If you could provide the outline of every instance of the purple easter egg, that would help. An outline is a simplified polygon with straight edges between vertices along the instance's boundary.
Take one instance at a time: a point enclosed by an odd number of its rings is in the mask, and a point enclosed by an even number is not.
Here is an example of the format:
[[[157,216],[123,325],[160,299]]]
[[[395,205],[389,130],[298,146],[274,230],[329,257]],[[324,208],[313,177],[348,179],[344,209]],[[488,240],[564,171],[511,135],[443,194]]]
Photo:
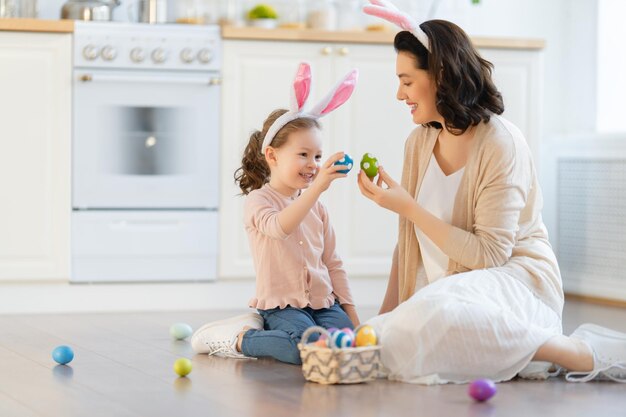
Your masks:
[[[339,329],[334,327],[332,327],[327,329],[328,334],[329,334],[331,338],[333,334],[334,333],[340,330]],[[320,340],[325,340],[326,338],[327,337],[323,334],[321,335],[320,336]]]
[[[496,394],[497,390],[496,386],[494,382],[488,379],[478,379],[471,382],[468,389],[468,393],[471,397],[477,401],[481,402],[486,401],[492,397]]]

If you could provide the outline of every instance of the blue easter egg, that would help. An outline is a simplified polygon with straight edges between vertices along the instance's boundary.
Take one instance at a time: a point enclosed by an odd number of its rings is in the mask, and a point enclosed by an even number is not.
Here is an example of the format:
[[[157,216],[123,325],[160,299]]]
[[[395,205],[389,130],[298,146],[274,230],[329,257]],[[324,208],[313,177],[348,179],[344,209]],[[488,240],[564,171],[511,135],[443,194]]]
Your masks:
[[[334,165],[345,165],[347,169],[340,170],[336,171],[339,173],[346,174],[352,169],[353,165],[353,159],[347,154],[345,154],[343,158],[340,160],[334,163]]]
[[[353,338],[349,334],[340,330],[335,332],[331,336],[331,346],[340,348],[344,348],[351,347],[353,342]]]
[[[74,351],[68,346],[62,345],[55,348],[52,352],[52,356],[53,360],[62,365],[66,364],[72,361],[74,357]]]
[[[354,332],[351,328],[347,327],[343,328],[342,327],[341,331],[347,334],[354,340],[355,336]]]

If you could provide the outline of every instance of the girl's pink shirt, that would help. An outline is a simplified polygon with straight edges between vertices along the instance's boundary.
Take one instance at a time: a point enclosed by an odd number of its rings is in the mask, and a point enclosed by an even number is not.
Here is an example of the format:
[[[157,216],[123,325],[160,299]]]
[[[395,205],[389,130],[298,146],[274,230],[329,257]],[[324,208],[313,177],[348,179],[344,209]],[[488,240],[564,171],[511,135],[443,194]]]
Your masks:
[[[282,229],[278,220],[278,213],[291,204],[294,200],[279,193],[266,184],[261,189],[255,190],[248,194],[244,207],[244,222],[256,271],[256,296],[250,300],[249,307],[265,310],[278,307],[283,308],[288,305],[298,308],[310,307],[314,309],[329,308],[338,300],[340,304],[354,305],[346,274],[341,260],[336,253],[336,239],[325,206],[318,200],[295,231],[288,235]]]

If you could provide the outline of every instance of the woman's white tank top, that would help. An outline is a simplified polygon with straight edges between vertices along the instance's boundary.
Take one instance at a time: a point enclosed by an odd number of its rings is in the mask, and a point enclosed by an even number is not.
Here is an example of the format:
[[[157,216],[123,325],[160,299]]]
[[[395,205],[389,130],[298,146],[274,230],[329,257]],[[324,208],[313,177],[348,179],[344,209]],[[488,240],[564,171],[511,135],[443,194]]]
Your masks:
[[[430,159],[419,193],[416,199],[418,204],[438,218],[447,223],[451,224],[454,205],[455,200],[465,168],[463,168],[447,176],[441,169],[434,154],[433,154]],[[419,242],[424,269],[430,283],[446,275],[449,259],[421,230],[415,227],[415,231]]]

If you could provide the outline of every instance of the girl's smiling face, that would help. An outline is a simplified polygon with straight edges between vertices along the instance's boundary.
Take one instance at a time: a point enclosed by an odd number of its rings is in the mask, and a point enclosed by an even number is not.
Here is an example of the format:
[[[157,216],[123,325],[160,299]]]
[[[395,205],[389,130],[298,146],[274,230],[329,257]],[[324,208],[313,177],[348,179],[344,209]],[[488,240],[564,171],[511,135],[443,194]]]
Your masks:
[[[296,196],[300,190],[308,187],[313,181],[318,171],[322,156],[322,142],[319,129],[315,128],[297,130],[290,133],[286,142],[278,148],[273,148],[270,152],[268,160],[271,171],[270,185],[282,194],[289,196]]]
[[[412,54],[401,51],[397,54],[396,67],[396,71],[399,81],[399,85],[397,93],[397,99],[405,102],[410,106],[410,110],[414,123],[419,124],[426,124],[433,121],[441,121],[442,117],[438,112],[436,106],[436,95],[437,89],[434,81],[427,70],[419,69],[416,66],[416,59]]]

